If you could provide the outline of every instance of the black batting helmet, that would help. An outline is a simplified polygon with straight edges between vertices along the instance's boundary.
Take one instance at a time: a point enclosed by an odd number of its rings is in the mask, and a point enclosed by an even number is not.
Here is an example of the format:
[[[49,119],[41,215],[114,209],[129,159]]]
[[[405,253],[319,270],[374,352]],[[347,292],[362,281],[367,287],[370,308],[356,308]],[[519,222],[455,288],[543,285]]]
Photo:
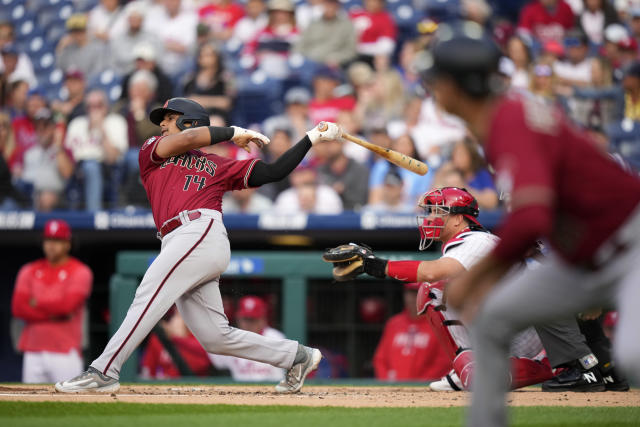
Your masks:
[[[196,102],[186,98],[176,97],[168,100],[162,107],[152,110],[150,114],[150,119],[152,123],[159,125],[167,113],[176,113],[181,115],[176,122],[177,127],[181,130],[191,127],[209,126],[210,122],[208,113],[201,105]],[[187,122],[191,126],[184,126]]]
[[[504,81],[498,73],[499,64],[501,53],[497,45],[485,31],[478,24],[471,22],[464,22],[456,25],[441,25],[436,33],[436,42],[430,50],[424,54],[418,66],[421,70],[426,83],[441,77],[447,77],[453,79],[464,92],[473,97],[481,98],[500,91],[504,88]]]

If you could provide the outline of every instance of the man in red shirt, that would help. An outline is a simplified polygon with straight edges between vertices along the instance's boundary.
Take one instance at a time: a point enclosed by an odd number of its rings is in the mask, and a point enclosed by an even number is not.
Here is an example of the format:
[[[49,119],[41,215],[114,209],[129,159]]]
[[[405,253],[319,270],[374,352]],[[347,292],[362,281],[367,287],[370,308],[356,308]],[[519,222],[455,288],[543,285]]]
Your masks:
[[[544,42],[551,40],[562,42],[565,32],[573,27],[575,22],[574,15],[570,6],[563,0],[533,0],[522,9],[518,26],[521,31],[526,31],[544,43]]]
[[[405,283],[403,292],[404,310],[390,318],[387,322],[373,359],[376,378],[382,380],[394,381],[411,380],[430,380],[443,377],[451,368],[451,363],[448,356],[439,342],[430,324],[422,316],[418,316],[416,306],[417,294],[421,283]]]
[[[45,383],[59,381],[67,377],[79,374],[83,368],[82,352],[82,327],[85,314],[85,303],[91,291],[93,277],[90,268],[69,254],[71,243],[71,229],[65,221],[54,219],[45,224],[43,238],[43,250],[46,257],[27,264],[19,271],[12,300],[12,316],[25,320],[25,324],[19,343],[19,349],[24,352],[23,365],[23,383]]]
[[[364,0],[363,5],[365,10],[357,10],[351,13],[350,17],[358,34],[358,39],[357,50],[362,60],[365,60],[371,64],[374,57],[379,55],[388,56],[392,55],[396,45],[397,31],[394,20],[385,8],[385,0]]]
[[[230,258],[230,246],[222,216],[222,198],[225,192],[258,186],[283,179],[300,163],[313,144],[341,137],[342,130],[332,122],[312,129],[298,142],[272,163],[265,163],[258,159],[236,160],[202,152],[199,148],[230,140],[248,151],[250,141],[261,147],[270,141],[264,135],[243,128],[210,126],[209,115],[200,104],[185,98],[172,98],[150,113],[150,120],[160,126],[161,135],[147,140],[140,149],[139,158],[141,180],[148,196],[162,249],[144,275],[127,315],[101,355],[79,376],[55,385],[58,392],[75,393],[88,390],[109,393],[119,390],[118,378],[121,366],[171,306],[175,303],[186,324],[207,352],[236,356],[271,364],[287,370],[285,378],[275,387],[278,393],[294,393],[300,390],[307,375],[316,369],[322,357],[320,351],[286,339],[275,339],[231,327],[224,312],[219,286],[220,275],[227,269]]]
[[[437,101],[449,112],[461,116],[483,146],[488,160],[496,172],[496,182],[501,194],[510,194],[512,210],[503,221],[497,233],[501,239],[495,249],[463,274],[454,279],[447,288],[448,302],[454,308],[462,311],[463,319],[473,325],[472,336],[476,359],[469,425],[477,426],[500,426],[506,424],[505,393],[509,383],[506,354],[510,337],[523,327],[612,302],[617,304],[620,318],[614,351],[620,368],[640,381],[640,339],[638,335],[640,292],[637,280],[640,275],[640,180],[622,169],[584,134],[580,132],[559,112],[524,94],[502,94],[498,72],[499,50],[480,28],[466,23],[432,48],[428,77]],[[520,274],[507,274],[540,237],[549,242],[552,252],[538,268],[524,271]]]
[[[340,83],[341,79],[340,71],[326,66],[322,66],[314,73],[313,84],[314,95],[312,100],[309,104],[309,116],[313,124],[316,124],[322,121],[329,121],[333,122],[337,121],[339,113],[344,110],[350,111],[354,110],[356,103],[355,98],[350,95],[335,97],[335,90]]]
[[[245,15],[244,8],[240,5],[235,3],[231,0],[216,0],[199,8],[198,13],[199,21],[209,26],[215,38],[221,40],[228,40],[231,36],[236,23]]]

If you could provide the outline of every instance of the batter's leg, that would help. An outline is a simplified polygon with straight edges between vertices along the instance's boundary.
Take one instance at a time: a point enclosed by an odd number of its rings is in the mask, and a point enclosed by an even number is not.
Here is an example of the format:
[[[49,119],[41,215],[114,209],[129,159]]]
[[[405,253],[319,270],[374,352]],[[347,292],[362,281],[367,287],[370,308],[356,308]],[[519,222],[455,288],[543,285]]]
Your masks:
[[[640,259],[633,269],[626,274],[618,289],[617,300],[618,320],[614,344],[614,357],[620,370],[628,377],[630,382],[640,385],[640,334],[639,330],[640,320],[640,286],[638,282],[640,275]]]
[[[229,256],[228,241],[222,234],[224,227],[214,225],[212,218],[193,222],[184,228],[180,228],[164,238],[161,252],[149,267],[143,278],[125,318],[101,355],[91,363],[92,367],[111,378],[118,379],[121,366],[166,312],[182,294],[201,283],[219,275],[228,266]]]
[[[221,295],[219,289],[219,282],[216,278],[184,294],[176,303],[179,310],[186,324],[207,352],[218,354],[234,356],[270,364],[278,367],[287,369],[292,366],[298,346],[296,341],[285,339],[273,339],[251,332],[230,326],[224,313]]]
[[[467,424],[474,426],[503,426],[507,424],[507,414],[505,404],[505,395],[509,386],[507,354],[511,338],[518,331],[532,324],[540,324],[546,321],[579,311],[602,299],[602,287],[589,286],[589,276],[585,273],[580,274],[565,268],[563,264],[550,256],[545,263],[535,270],[528,270],[509,275],[489,294],[474,323],[471,333],[476,359],[475,375],[472,387],[472,404]]]

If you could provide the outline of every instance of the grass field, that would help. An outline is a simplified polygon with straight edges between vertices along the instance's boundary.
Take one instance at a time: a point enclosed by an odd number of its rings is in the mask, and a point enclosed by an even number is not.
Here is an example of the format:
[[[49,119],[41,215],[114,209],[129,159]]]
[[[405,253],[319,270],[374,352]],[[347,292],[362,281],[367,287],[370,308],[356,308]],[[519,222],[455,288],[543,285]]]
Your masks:
[[[124,426],[147,427],[181,426],[280,427],[286,426],[317,427],[436,426],[462,426],[465,408],[352,408],[284,406],[201,405],[179,404],[88,403],[52,402],[0,402],[0,426],[13,427],[35,426],[52,427],[107,427]],[[640,426],[640,407],[515,407],[511,413],[514,426],[542,427],[577,426]]]

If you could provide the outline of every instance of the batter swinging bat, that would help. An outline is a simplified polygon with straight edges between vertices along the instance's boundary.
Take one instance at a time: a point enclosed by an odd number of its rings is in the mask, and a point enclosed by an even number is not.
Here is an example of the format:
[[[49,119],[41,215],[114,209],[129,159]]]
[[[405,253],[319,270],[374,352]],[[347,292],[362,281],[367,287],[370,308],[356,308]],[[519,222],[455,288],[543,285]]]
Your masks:
[[[428,166],[424,163],[413,158],[393,150],[379,146],[344,132],[342,138],[362,146],[386,159],[390,162],[398,166],[420,175],[425,175],[428,171]],[[326,130],[328,126],[322,121],[318,126],[318,130],[322,131]]]

